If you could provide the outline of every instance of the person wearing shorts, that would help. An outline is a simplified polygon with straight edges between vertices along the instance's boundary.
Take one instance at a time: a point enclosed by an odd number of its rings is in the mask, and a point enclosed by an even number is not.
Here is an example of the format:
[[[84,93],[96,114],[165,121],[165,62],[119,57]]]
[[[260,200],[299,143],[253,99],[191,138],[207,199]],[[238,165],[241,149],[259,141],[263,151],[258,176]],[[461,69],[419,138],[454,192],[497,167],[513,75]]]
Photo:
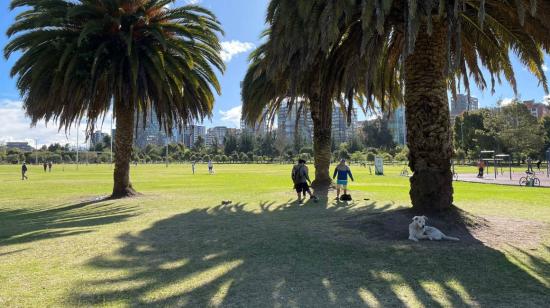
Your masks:
[[[337,178],[337,195],[336,199],[340,199],[340,193],[341,189],[343,190],[344,194],[348,194],[347,193],[348,175],[353,182],[355,180],[354,179],[350,169],[346,164],[344,159],[342,159],[339,164],[335,169],[334,171],[333,178]]]
[[[213,169],[213,165],[212,160],[209,160],[208,162],[208,166],[209,174],[213,174],[214,173]]]
[[[304,199],[306,197],[306,193],[309,194],[310,198],[316,201],[317,199],[312,193],[307,182],[311,183],[308,173],[308,169],[306,165],[305,166],[306,161],[302,159],[298,160],[298,164],[293,167],[291,175],[297,195],[299,204],[303,202],[302,195]]]

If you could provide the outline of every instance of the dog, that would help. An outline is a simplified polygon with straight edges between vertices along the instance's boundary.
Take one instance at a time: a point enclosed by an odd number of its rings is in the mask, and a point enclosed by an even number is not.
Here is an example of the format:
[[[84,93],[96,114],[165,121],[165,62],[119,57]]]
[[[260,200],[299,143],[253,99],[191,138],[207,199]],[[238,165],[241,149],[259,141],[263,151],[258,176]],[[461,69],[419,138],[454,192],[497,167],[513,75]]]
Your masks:
[[[446,235],[435,227],[426,226],[427,217],[423,216],[414,216],[412,220],[411,224],[409,224],[409,238],[407,239],[417,242],[422,239],[437,240],[446,240],[459,241],[459,239],[455,237],[451,237]]]

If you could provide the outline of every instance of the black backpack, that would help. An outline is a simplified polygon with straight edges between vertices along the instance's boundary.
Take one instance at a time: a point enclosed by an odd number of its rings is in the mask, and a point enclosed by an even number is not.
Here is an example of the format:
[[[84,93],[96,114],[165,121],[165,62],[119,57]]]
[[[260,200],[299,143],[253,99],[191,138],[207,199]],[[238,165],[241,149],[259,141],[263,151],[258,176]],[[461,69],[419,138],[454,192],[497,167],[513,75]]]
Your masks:
[[[352,201],[352,199],[351,195],[347,194],[343,194],[340,198],[341,201]]]

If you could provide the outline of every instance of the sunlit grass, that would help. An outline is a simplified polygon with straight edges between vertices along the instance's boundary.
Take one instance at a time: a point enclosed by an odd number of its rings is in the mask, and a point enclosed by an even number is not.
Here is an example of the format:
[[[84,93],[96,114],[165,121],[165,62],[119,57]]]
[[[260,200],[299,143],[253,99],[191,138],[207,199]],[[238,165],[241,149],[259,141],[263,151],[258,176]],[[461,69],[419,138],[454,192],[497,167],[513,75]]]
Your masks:
[[[110,165],[89,166],[56,165],[51,173],[44,173],[40,167],[31,166],[28,181],[20,180],[19,166],[0,166],[0,306],[129,306],[144,305],[201,307],[206,306],[310,306],[426,306],[542,306],[550,301],[550,237],[547,233],[538,247],[505,247],[498,250],[490,247],[443,243],[410,244],[405,240],[397,242],[366,242],[361,230],[342,228],[342,220],[364,211],[388,210],[410,206],[408,194],[408,178],[399,176],[402,166],[386,167],[386,176],[373,176],[365,167],[351,166],[356,180],[350,186],[355,202],[353,207],[343,207],[332,200],[334,192],[330,193],[328,201],[297,206],[290,178],[291,165],[215,165],[216,175],[209,175],[206,165],[199,165],[197,174],[192,175],[190,165],[140,165],[132,168],[132,183],[143,196],[137,198],[95,203],[82,203],[110,193],[113,171]],[[455,183],[455,204],[477,215],[519,218],[550,223],[550,189]],[[233,206],[219,207],[221,200],[233,200]],[[460,172],[475,171],[462,166]]]

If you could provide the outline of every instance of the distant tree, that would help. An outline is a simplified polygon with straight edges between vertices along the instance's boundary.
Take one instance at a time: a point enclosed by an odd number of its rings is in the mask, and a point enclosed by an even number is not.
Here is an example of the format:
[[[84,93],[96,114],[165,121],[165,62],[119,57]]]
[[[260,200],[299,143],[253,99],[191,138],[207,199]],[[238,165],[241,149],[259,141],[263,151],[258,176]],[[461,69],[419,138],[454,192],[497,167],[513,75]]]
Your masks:
[[[233,134],[226,134],[226,135],[224,139],[224,151],[225,155],[231,155],[234,153],[233,152],[237,151],[238,147],[238,141],[235,135]]]
[[[364,144],[368,147],[371,147],[389,149],[395,147],[395,142],[393,141],[393,137],[388,127],[388,123],[387,119],[382,118],[378,118],[370,121],[367,121],[363,127]]]
[[[215,155],[217,155],[219,152],[220,154],[221,146],[217,138],[215,137],[212,141],[212,142],[209,149],[210,150],[210,154]]]
[[[253,151],[254,149],[254,142],[255,140],[253,135],[249,133],[245,132],[244,132],[240,135],[239,139],[238,150],[241,152],[247,153]]]
[[[197,139],[193,145],[193,149],[196,151],[201,151],[205,146],[205,141],[203,137],[199,135],[197,138]]]
[[[284,131],[285,130],[279,129],[277,132],[275,140],[274,147],[276,150],[278,155],[281,157],[284,155],[285,149],[288,147],[286,135]]]
[[[275,147],[275,143],[276,139],[275,138],[275,134],[274,134],[270,132],[261,137],[260,143],[256,143],[258,144],[259,152],[261,155],[268,156],[274,156],[276,151]]]
[[[350,140],[349,144],[348,151],[352,153],[359,151],[362,151],[364,148],[363,142],[361,140],[359,136],[355,136]]]
[[[545,142],[542,151],[542,157],[544,157],[546,150],[550,149],[550,115],[547,115],[541,119],[540,125],[541,125],[543,132],[545,136]]]
[[[532,157],[538,156],[540,150],[544,145],[544,131],[535,118],[524,104],[514,103],[500,109],[498,124],[500,131],[499,138],[505,147],[512,153],[521,153],[524,155]]]

